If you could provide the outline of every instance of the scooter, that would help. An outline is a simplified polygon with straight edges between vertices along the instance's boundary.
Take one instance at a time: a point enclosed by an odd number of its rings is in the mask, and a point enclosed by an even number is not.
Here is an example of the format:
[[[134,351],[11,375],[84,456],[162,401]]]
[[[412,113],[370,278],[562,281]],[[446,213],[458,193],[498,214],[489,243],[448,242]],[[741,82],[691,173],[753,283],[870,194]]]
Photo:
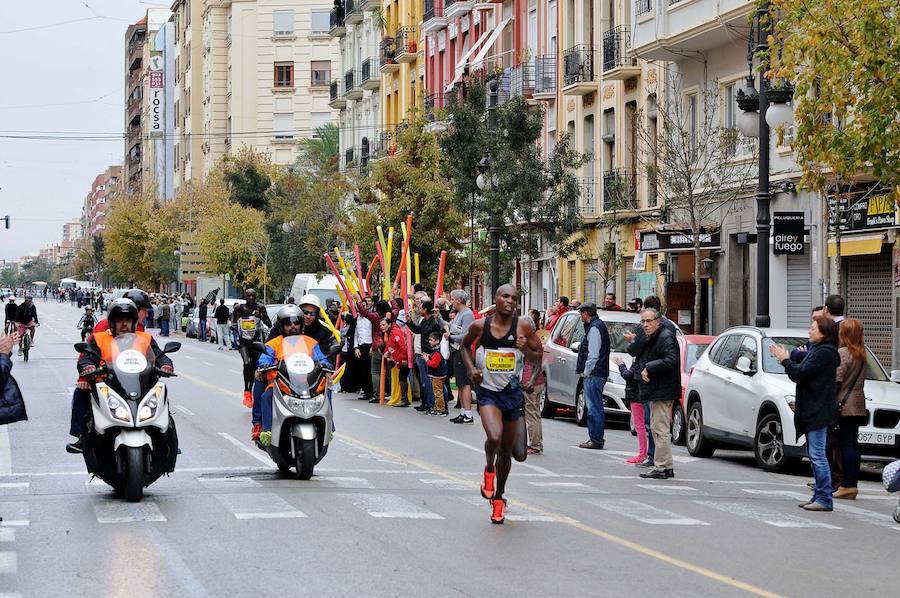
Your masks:
[[[153,349],[135,334],[124,334],[114,338],[113,359],[90,374],[88,378],[92,384],[92,418],[88,425],[88,432],[83,439],[83,455],[88,472],[104,481],[129,502],[140,502],[144,489],[163,475],[174,471],[177,455],[178,443],[174,422],[170,415],[166,386],[160,379],[176,376],[157,367]],[[88,353],[101,358],[88,343],[77,343],[74,348],[80,353]],[[165,346],[163,354],[178,352],[182,344],[170,341]]]
[[[272,420],[272,437],[269,446],[257,445],[265,450],[281,472],[286,474],[293,467],[299,480],[309,480],[314,472],[314,468],[326,455],[332,437],[333,415],[331,400],[331,389],[340,379],[344,372],[344,365],[335,371],[317,362],[313,357],[312,348],[316,342],[309,337],[298,335],[283,337],[283,359],[270,368],[259,368],[262,373],[274,371],[276,375],[273,383]],[[265,353],[265,344],[256,342],[252,347],[260,354]],[[332,357],[341,349],[337,346],[332,349]]]

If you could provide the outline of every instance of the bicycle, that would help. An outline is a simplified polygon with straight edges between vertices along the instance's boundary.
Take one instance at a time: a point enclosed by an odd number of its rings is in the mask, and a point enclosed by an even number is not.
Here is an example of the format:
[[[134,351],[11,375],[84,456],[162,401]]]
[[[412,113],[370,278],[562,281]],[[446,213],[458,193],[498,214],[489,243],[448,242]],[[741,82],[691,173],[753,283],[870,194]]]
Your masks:
[[[38,324],[33,322],[27,325],[23,324],[18,324],[19,333],[21,337],[20,344],[20,349],[24,361],[28,363],[30,350],[32,343],[33,330]]]

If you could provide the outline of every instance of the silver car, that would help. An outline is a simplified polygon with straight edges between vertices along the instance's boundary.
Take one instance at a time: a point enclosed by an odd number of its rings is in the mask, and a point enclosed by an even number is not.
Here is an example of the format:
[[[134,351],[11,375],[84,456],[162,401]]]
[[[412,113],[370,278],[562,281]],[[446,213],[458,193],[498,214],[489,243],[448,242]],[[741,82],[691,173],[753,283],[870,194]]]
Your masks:
[[[544,347],[545,395],[542,402],[542,417],[549,418],[555,417],[558,406],[574,407],[576,423],[582,427],[587,425],[587,415],[581,378],[576,372],[578,351],[584,339],[584,325],[578,311],[569,311],[557,321]],[[630,407],[625,398],[625,383],[612,359],[618,355],[629,365],[633,359],[627,352],[628,343],[624,338],[625,332],[637,332],[641,315],[631,312],[599,310],[597,315],[604,321],[610,336],[610,373],[603,392],[604,407],[606,415],[621,419],[630,419]]]

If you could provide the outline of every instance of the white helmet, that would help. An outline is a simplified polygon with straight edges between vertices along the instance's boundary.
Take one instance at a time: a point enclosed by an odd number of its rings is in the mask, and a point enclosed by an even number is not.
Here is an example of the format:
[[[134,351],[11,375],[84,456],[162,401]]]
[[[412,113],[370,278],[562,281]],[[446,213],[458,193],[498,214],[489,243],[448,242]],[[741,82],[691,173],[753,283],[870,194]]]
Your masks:
[[[291,304],[287,304],[279,309],[276,315],[276,319],[284,325],[285,320],[297,323],[302,323],[302,311],[298,306]]]
[[[322,307],[321,302],[317,295],[311,294],[307,294],[302,296],[300,300],[297,304],[302,307],[304,305],[310,305],[315,306],[321,313]]]

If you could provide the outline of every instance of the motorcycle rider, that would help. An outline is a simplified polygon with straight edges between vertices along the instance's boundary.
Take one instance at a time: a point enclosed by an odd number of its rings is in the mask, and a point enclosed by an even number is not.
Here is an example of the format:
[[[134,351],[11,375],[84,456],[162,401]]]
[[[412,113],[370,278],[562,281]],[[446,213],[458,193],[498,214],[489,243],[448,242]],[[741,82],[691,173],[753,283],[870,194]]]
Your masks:
[[[16,308],[16,320],[20,337],[18,354],[22,355],[22,339],[26,332],[30,332],[31,338],[31,345],[35,346],[34,338],[35,338],[36,327],[39,323],[36,307],[33,303],[31,294],[25,296],[24,302]]]
[[[138,328],[140,310],[134,302],[130,299],[124,297],[115,300],[111,303],[106,322],[106,329],[99,331],[95,330],[88,343],[94,353],[86,352],[79,357],[77,364],[78,371],[81,379],[85,379],[105,363],[110,363],[112,359],[113,338],[125,334],[133,333],[151,348],[156,358],[155,362],[160,369],[167,373],[174,373],[173,361],[161,351],[154,338],[149,334]],[[173,421],[170,415],[170,424],[166,436],[174,454],[178,449],[177,437]],[[81,438],[78,440],[79,450],[73,452],[81,452]],[[88,389],[88,401],[90,396]]]
[[[276,365],[284,358],[283,349],[283,338],[302,334],[304,314],[300,307],[292,304],[287,304],[276,313],[276,318],[281,330],[281,334],[273,338],[266,343],[267,348],[266,353],[260,356],[257,365],[261,368],[267,368]],[[260,408],[261,422],[252,424],[251,440],[257,440],[264,446],[268,446],[271,442],[272,414],[273,386],[277,375],[275,370],[266,372],[256,371],[256,379],[261,381],[265,379],[267,383],[258,401]],[[330,367],[330,363],[317,341],[312,350],[312,359],[325,367]]]
[[[91,387],[89,381],[80,377],[73,392],[70,426],[70,435],[78,439],[74,442],[66,445],[66,451],[73,454],[82,453],[82,437],[87,431],[86,422],[91,413],[91,396],[90,391]],[[140,289],[130,289],[122,297],[132,301],[138,309],[138,320],[136,326],[136,332],[144,332],[143,322],[147,316],[151,304],[149,296]],[[94,326],[93,335],[110,329],[109,314],[105,319],[101,320]],[[110,303],[110,311],[114,304]]]
[[[256,367],[256,353],[252,348],[252,343],[262,340],[261,321],[271,328],[272,324],[265,308],[262,304],[257,303],[257,293],[253,288],[247,288],[244,293],[245,303],[234,306],[232,317],[232,322],[238,325],[239,343],[239,351],[243,364],[243,376],[244,382],[243,405],[249,408],[253,408],[253,395],[251,391],[253,384]]]

